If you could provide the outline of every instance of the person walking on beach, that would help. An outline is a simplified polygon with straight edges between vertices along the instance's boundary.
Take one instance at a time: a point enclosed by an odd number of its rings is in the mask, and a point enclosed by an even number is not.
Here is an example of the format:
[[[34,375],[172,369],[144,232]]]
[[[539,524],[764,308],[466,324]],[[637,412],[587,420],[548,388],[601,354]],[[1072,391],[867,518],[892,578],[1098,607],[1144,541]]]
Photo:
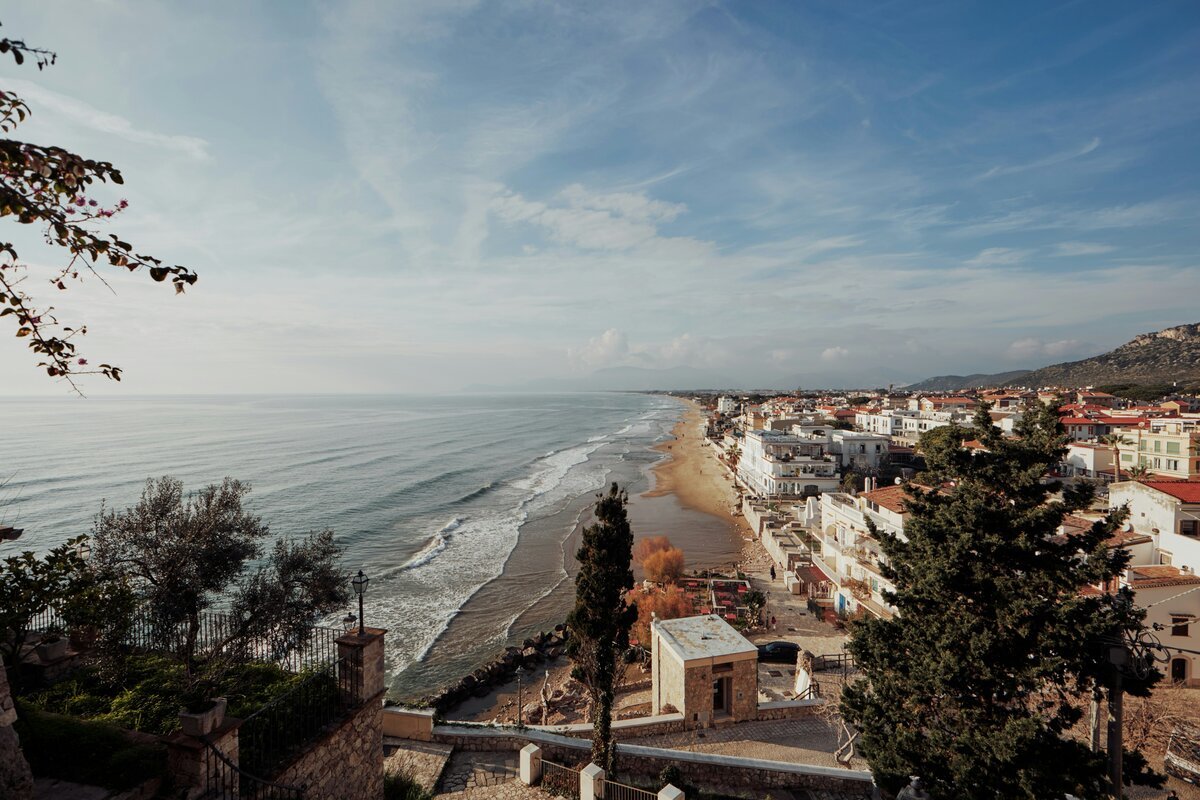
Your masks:
[[[770,567],[770,577],[772,581],[776,581],[776,573],[775,566],[772,564]]]

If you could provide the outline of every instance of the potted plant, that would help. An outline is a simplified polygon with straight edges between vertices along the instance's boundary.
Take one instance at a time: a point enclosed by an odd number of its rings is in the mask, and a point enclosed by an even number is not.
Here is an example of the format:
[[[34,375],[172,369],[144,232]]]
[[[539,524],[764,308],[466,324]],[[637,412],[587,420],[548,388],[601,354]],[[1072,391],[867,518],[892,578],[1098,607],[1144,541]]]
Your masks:
[[[40,660],[44,662],[51,662],[62,658],[66,653],[68,643],[66,638],[56,632],[47,632],[40,639],[36,647],[36,651]]]
[[[222,724],[227,706],[227,699],[223,697],[214,698],[211,696],[216,687],[211,682],[203,679],[194,679],[182,695],[184,704],[179,713],[180,726],[183,733],[191,736],[200,737],[212,732]]]

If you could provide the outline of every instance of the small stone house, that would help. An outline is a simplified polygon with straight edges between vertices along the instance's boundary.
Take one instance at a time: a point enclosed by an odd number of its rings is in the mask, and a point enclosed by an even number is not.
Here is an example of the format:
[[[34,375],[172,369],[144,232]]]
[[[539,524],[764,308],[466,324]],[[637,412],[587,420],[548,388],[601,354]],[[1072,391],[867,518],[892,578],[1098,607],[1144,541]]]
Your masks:
[[[714,614],[653,622],[651,637],[652,665],[652,714],[661,714],[668,705],[682,713],[688,726],[705,727],[721,720],[737,721],[754,719],[757,713],[758,689],[757,648],[724,620]]]

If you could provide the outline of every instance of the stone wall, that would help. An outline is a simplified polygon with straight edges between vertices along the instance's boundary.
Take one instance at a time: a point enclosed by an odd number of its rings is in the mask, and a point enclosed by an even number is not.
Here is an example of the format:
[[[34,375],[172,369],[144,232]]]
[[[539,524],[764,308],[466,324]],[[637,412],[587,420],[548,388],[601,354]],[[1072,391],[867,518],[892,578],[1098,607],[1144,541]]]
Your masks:
[[[690,728],[682,714],[672,713],[625,720],[617,720],[612,723],[612,731],[614,739],[621,741],[646,736],[680,732]],[[535,730],[577,738],[590,739],[593,727],[589,722],[565,725],[545,726],[528,726],[530,730]]]
[[[645,747],[621,742],[618,748],[621,775],[655,780],[664,767],[673,763],[682,771],[685,782],[700,788],[728,787],[751,788],[755,791],[774,789],[789,790],[824,790],[836,792],[841,796],[871,798],[874,786],[869,772],[813,765],[740,758],[715,754]],[[435,726],[433,740],[471,751],[519,750],[531,742],[542,748],[544,760],[571,765],[587,762],[590,754],[590,742],[540,731],[481,727]]]
[[[754,718],[761,721],[776,720],[786,720],[804,718],[816,714],[826,701],[818,698],[804,700],[771,702],[759,704]]]
[[[276,775],[273,781],[287,785],[306,787],[306,796],[331,800],[359,800],[365,798],[380,799],[383,795],[383,720],[382,693],[367,702],[337,728],[307,748],[304,754]]]
[[[12,726],[17,719],[14,703],[10,692],[5,669],[0,665],[0,797],[22,800],[32,797],[33,779],[29,766],[21,751],[17,735]]]

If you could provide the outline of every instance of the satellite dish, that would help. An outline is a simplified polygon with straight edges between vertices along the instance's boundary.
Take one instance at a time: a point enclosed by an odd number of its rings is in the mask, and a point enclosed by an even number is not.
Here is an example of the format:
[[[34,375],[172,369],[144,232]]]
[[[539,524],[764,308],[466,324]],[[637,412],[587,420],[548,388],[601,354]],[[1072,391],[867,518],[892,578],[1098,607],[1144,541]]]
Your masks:
[[[1127,520],[1124,524],[1123,530],[1126,532],[1132,532],[1133,528],[1132,523]]]
[[[901,485],[902,483],[902,478],[898,477],[897,476],[894,480],[894,484],[897,485]]]

